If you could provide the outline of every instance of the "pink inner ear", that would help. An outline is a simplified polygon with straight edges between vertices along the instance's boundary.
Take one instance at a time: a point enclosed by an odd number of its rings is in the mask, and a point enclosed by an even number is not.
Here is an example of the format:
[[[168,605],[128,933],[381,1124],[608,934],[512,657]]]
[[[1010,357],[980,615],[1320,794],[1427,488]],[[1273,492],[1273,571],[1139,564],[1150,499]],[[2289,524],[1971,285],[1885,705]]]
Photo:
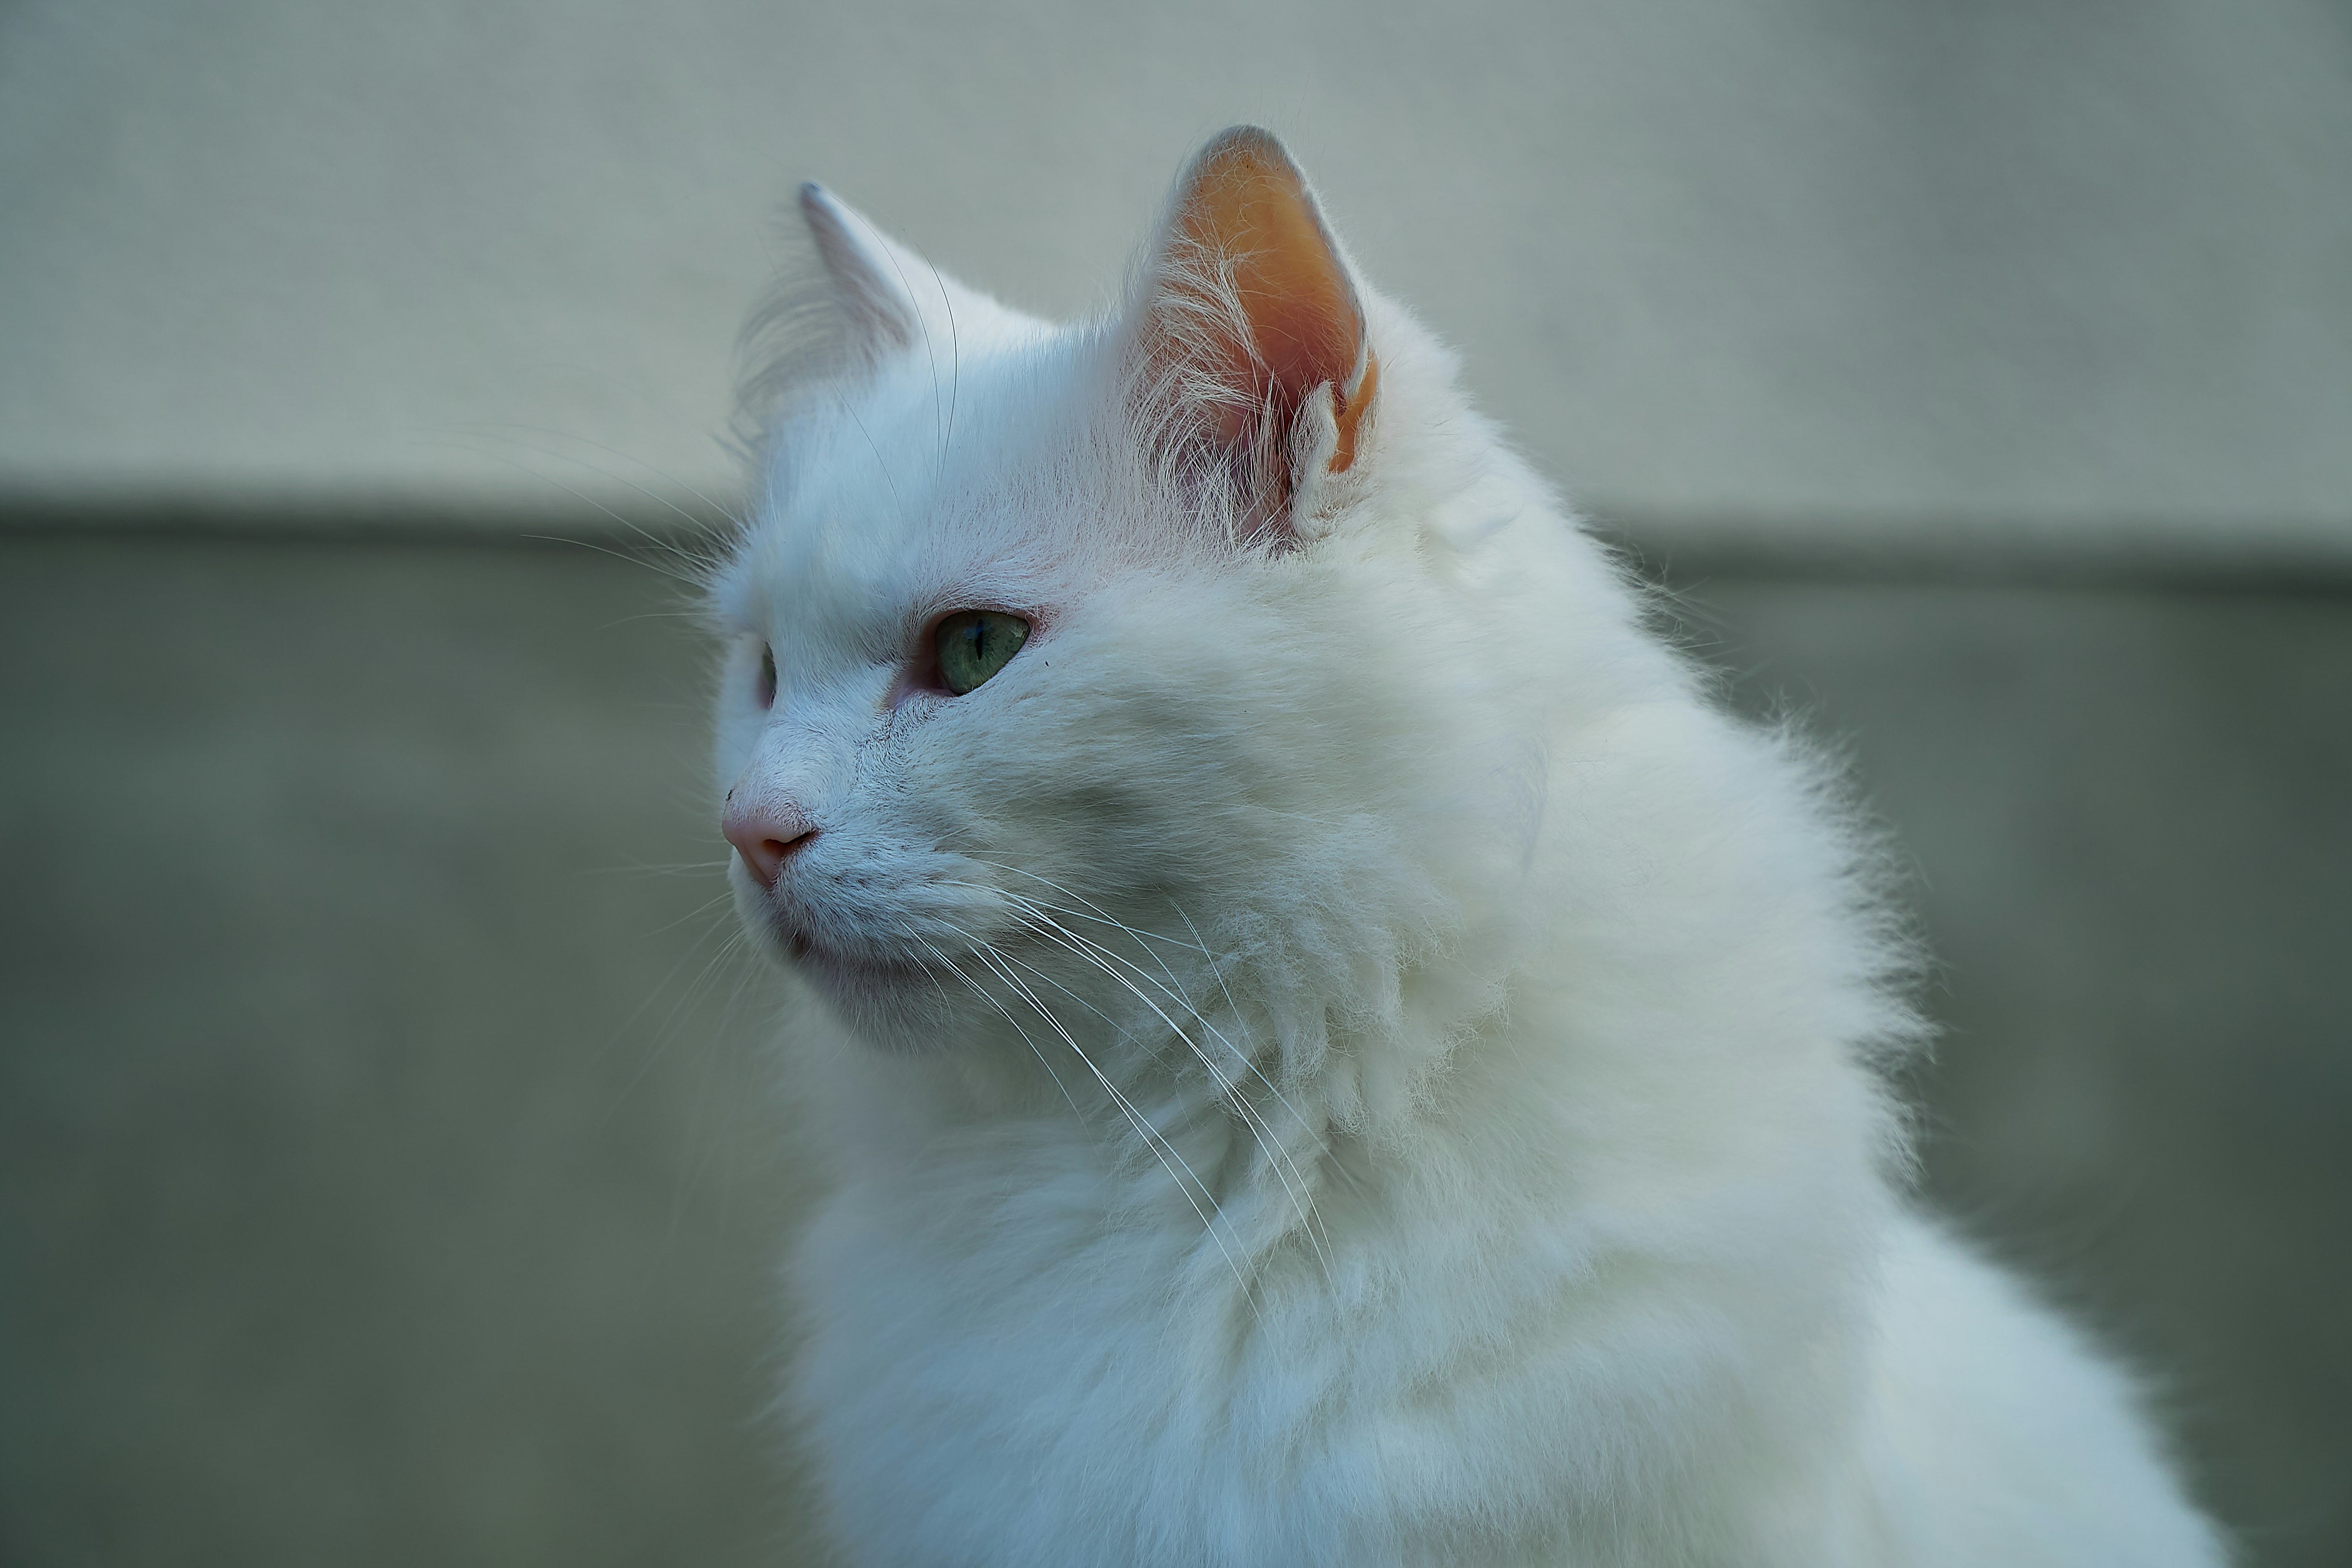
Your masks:
[[[1365,344],[1362,318],[1349,275],[1326,231],[1302,176],[1274,137],[1252,128],[1238,128],[1219,137],[1197,159],[1184,180],[1173,223],[1162,287],[1191,329],[1171,332],[1164,346],[1234,395],[1207,412],[1213,438],[1231,448],[1254,440],[1263,411],[1271,409],[1275,429],[1286,438],[1303,402],[1318,385],[1331,384],[1339,438],[1329,467],[1343,471],[1353,462],[1358,427],[1378,378]],[[1287,485],[1287,462],[1272,464],[1277,481]],[[1221,279],[1231,294],[1222,300],[1211,286]]]

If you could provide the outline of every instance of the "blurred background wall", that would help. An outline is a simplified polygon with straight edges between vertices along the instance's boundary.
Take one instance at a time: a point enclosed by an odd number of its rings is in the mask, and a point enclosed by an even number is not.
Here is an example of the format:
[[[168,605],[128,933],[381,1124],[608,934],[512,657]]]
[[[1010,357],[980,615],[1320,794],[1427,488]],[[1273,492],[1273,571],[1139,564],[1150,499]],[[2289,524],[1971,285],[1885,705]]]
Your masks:
[[[723,445],[738,323],[803,242],[778,216],[796,181],[821,176],[950,271],[1035,311],[1099,307],[1187,148],[1237,119],[1287,136],[1367,273],[1459,344],[1478,398],[1657,577],[1734,700],[1836,736],[1915,864],[1910,892],[1938,949],[1939,1054],[1919,1075],[1932,1195],[2152,1370],[2204,1495],[2265,1564],[2352,1562],[2352,11],[2337,1],[1586,0],[1577,5],[888,5],[13,0],[0,14],[0,1563],[815,1562],[786,1443],[762,1418],[781,1335],[771,1268],[804,1180],[767,1059],[769,984],[730,949],[701,761],[704,656],[659,548],[723,517],[740,479]]]

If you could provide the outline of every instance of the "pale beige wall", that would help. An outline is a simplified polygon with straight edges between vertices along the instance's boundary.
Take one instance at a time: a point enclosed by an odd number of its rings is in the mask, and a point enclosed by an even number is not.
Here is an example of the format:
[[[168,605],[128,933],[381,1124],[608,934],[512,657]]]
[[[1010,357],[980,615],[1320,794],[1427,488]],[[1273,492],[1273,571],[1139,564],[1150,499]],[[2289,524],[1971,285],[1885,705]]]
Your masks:
[[[735,330],[778,252],[772,216],[796,180],[821,174],[953,269],[1026,307],[1072,312],[1099,301],[1184,149],[1225,121],[1263,120],[1294,140],[1368,269],[1464,346],[1473,385],[1533,450],[1604,510],[1667,518],[1820,521],[1895,531],[1930,518],[2352,544],[2352,19],[2327,0],[1905,5],[1851,0],[1590,0],[1583,4],[852,5],[422,0],[399,5],[21,0],[0,21],[0,491],[76,500],[140,494],[564,505],[614,469],[667,496],[730,482],[719,447]]]

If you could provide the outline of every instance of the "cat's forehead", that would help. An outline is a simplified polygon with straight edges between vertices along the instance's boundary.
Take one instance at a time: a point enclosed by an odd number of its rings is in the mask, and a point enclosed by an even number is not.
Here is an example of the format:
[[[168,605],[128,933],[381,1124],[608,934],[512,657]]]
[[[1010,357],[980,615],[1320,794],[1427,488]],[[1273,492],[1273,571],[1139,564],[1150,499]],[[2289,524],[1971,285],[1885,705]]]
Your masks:
[[[716,591],[719,609],[746,628],[793,627],[810,637],[853,637],[876,622],[891,623],[940,596],[1019,604],[1095,553],[1108,487],[1085,401],[1072,386],[1085,370],[1066,343],[1046,337],[931,369],[922,355],[811,406],[781,435],[752,522]]]

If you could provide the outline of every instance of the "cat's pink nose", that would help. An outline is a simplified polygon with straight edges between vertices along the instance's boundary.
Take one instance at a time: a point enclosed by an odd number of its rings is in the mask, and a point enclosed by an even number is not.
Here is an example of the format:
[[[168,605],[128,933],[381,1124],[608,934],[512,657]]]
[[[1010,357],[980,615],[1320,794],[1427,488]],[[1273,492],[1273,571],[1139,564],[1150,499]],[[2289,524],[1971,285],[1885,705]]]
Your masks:
[[[722,817],[722,833],[740,857],[747,868],[764,888],[773,889],[786,859],[813,841],[818,831],[799,808],[788,803],[753,802],[739,804],[734,793],[730,793]]]

